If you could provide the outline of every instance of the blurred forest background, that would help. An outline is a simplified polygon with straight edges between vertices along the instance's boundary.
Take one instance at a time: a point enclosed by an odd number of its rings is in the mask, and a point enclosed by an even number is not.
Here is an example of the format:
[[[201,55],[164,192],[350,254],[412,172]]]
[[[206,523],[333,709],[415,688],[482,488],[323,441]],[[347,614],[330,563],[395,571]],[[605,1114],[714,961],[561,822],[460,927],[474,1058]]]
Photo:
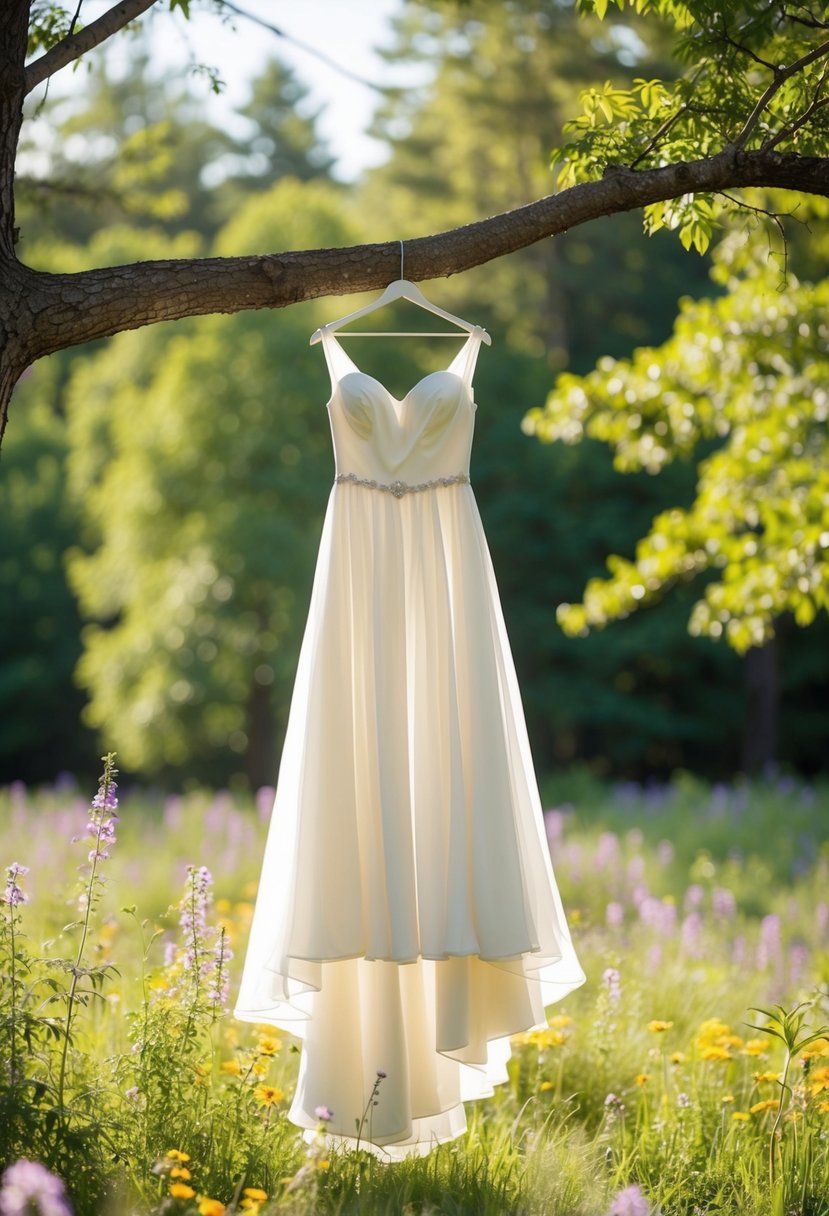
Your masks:
[[[307,344],[312,329],[363,302],[354,297],[151,327],[39,361],[18,387],[0,466],[0,780],[47,781],[65,770],[89,778],[103,749],[117,751],[122,773],[164,785],[274,783],[333,464],[327,414],[328,379],[320,349]],[[773,761],[810,776],[825,768],[829,714],[829,623],[779,618],[775,642],[739,655],[722,640],[690,635],[687,624],[701,584],[679,581],[660,601],[585,637],[568,637],[556,621],[556,605],[577,601],[611,554],[630,555],[657,513],[693,501],[699,460],[716,440],[653,473],[616,471],[608,445],[595,441],[541,443],[521,422],[546,399],[559,372],[587,373],[602,356],[622,357],[670,338],[681,297],[715,297],[725,289],[710,277],[711,262],[664,231],[648,238],[637,213],[604,219],[425,289],[441,305],[486,326],[494,338],[478,363],[472,479],[495,565],[538,769],[542,774],[581,763],[598,775],[638,781],[687,769],[716,780]],[[48,148],[48,172],[18,179],[19,256],[31,266],[62,270],[167,256],[228,255],[406,238],[438,231],[523,204],[554,189],[548,156],[588,84],[676,74],[663,33],[638,20],[636,37],[576,16],[572,7],[518,1],[488,5],[485,23],[464,7],[408,1],[395,23],[393,60],[432,64],[432,83],[379,97],[373,133],[388,144],[388,161],[354,183],[337,182],[299,81],[277,56],[252,84],[243,138],[208,124],[193,76],[156,71],[148,46],[135,36],[130,74],[112,79],[98,60],[89,70],[81,99],[37,101],[38,145]],[[361,365],[398,391],[445,357],[450,344],[365,342],[350,347]],[[827,273],[829,249],[796,232],[789,253],[792,269],[817,281]],[[758,703],[772,729],[757,730]]]

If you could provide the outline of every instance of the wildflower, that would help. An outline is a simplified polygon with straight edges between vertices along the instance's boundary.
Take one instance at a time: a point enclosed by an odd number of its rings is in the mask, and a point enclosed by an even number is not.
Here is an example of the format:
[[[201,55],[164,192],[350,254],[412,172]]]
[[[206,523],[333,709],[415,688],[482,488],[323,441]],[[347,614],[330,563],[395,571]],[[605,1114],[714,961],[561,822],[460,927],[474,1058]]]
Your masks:
[[[804,1063],[814,1058],[825,1056],[829,1056],[829,1039],[823,1038],[819,1038],[804,1048],[800,1055],[800,1059]]]
[[[23,902],[28,902],[28,897],[16,882],[17,876],[29,873],[29,867],[13,861],[7,868],[7,879],[4,900],[9,906],[13,907]]]
[[[554,1029],[542,1029],[528,1032],[522,1036],[522,1040],[525,1044],[536,1047],[540,1051],[551,1048],[564,1045],[567,1041],[567,1037],[559,1031]]]
[[[605,914],[608,927],[613,928],[618,928],[624,923],[624,907],[619,901],[610,901],[607,905]]]
[[[634,1082],[637,1086],[642,1087],[648,1083],[649,1079],[649,1074],[643,1073],[639,1073],[634,1077]]]
[[[727,1062],[733,1059],[732,1055],[725,1047],[715,1046],[711,1046],[704,1049],[701,1053],[701,1059],[710,1062]]]
[[[548,1026],[552,1028],[556,1028],[560,1029],[572,1024],[573,1020],[571,1016],[563,1014],[548,1017]]]
[[[131,1101],[137,1101],[140,1096],[140,1091],[138,1086],[132,1086],[125,1091],[125,1096]]]
[[[731,1120],[738,1122],[744,1122],[749,1120],[750,1116],[748,1112],[740,1111],[734,1111],[731,1115]]]
[[[377,1069],[376,1075],[378,1079],[386,1079],[387,1073],[383,1070]]]
[[[752,1039],[745,1042],[742,1048],[742,1053],[751,1056],[766,1056],[768,1053],[768,1040],[764,1039]]]
[[[648,1216],[650,1205],[638,1186],[632,1185],[619,1192],[614,1198],[606,1216]]]
[[[41,1216],[71,1216],[72,1210],[68,1202],[63,1181],[39,1162],[21,1158],[6,1168],[0,1182],[0,1213],[4,1216],[27,1216],[33,1212]]]
[[[166,1150],[165,1157],[167,1158],[181,1162],[185,1162],[191,1160],[190,1155],[175,1149]]]
[[[752,1105],[749,1109],[750,1113],[753,1114],[761,1113],[765,1111],[777,1108],[779,1104],[777,1099],[771,1098],[769,1099],[762,1100]]]
[[[224,1216],[226,1206],[219,1201],[205,1196],[203,1196],[199,1199],[198,1206],[198,1210],[201,1216]]]
[[[818,1108],[819,1113],[829,1113],[829,1100],[824,1100],[819,1103]]]
[[[810,1076],[809,1081],[809,1087],[811,1095],[815,1096],[824,1091],[829,1091],[829,1066],[824,1066],[813,1071]]]
[[[688,1109],[691,1105],[691,1100],[688,1094],[684,1093],[677,1094],[677,1106],[683,1109]]]
[[[765,1071],[763,1072],[755,1072],[753,1075],[753,1079],[758,1083],[778,1082],[780,1074],[774,1071]]]
[[[269,1068],[269,1064],[262,1060],[257,1060],[251,1067],[251,1071],[255,1076],[260,1077],[267,1075]]]
[[[675,1065],[679,1065],[686,1062],[687,1057],[682,1051],[674,1051],[669,1058],[671,1063]]]
[[[606,968],[602,975],[602,981],[606,986],[610,1002],[614,1005],[618,1004],[621,996],[620,972],[615,968]]]
[[[180,1178],[186,1180],[192,1179],[192,1175],[190,1170],[183,1166],[175,1166],[170,1171],[170,1177],[175,1178]]]
[[[270,1036],[261,1036],[256,1047],[260,1054],[267,1055],[273,1055],[279,1052],[282,1048],[282,1041],[278,1037]]]
[[[322,1105],[315,1108],[315,1117],[321,1121],[319,1122],[328,1122],[333,1119],[334,1115],[330,1108],[324,1105]]]
[[[232,1059],[221,1062],[220,1067],[220,1071],[227,1074],[238,1075],[241,1073],[241,1066],[238,1060]]]
[[[613,1093],[609,1093],[604,1100],[604,1105],[606,1109],[620,1111],[624,1109],[624,1104],[618,1096]]]
[[[803,1119],[803,1112],[798,1110],[793,1110],[786,1113],[784,1117],[784,1120],[792,1122],[796,1122]]]
[[[267,1192],[260,1188],[252,1187],[245,1187],[242,1192],[244,1196],[257,1202],[263,1201],[268,1198]]]
[[[735,1102],[735,1096],[730,1093],[726,1093],[721,1098],[721,1102],[724,1104],[730,1104]]]
[[[194,1189],[186,1183],[178,1182],[173,1182],[169,1188],[169,1194],[175,1198],[188,1199],[193,1197],[196,1193]]]
[[[260,1103],[266,1106],[270,1106],[283,1100],[285,1096],[284,1091],[275,1087],[263,1084],[258,1084],[254,1091]]]
[[[541,1082],[539,1088],[542,1093],[548,1091],[554,1087],[552,1081],[546,1080]]]
[[[672,1028],[674,1024],[673,1021],[663,1021],[655,1020],[648,1023],[647,1026],[648,1031],[654,1033],[663,1033]]]

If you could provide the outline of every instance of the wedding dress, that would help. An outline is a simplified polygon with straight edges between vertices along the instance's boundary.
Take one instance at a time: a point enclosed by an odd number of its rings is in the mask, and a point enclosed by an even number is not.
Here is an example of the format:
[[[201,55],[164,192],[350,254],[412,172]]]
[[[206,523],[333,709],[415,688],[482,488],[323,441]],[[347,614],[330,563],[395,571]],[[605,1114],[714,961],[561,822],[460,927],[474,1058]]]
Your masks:
[[[471,380],[483,331],[475,328],[448,369],[425,375],[400,401],[355,365],[329,331],[321,335],[333,386],[328,406],[337,472],[327,508],[250,933],[234,1018],[281,1027],[303,1039],[298,1084],[288,1118],[312,1134],[323,1106],[333,1113],[326,1130],[343,1144],[359,1142],[387,1160],[424,1152],[465,1131],[464,1100],[491,1094],[493,1084],[506,1080],[510,1035],[545,1023],[545,1008],[584,983],[553,874],[517,682],[489,553],[468,473],[475,412]],[[362,1123],[372,1089],[379,1080],[376,1103]]]

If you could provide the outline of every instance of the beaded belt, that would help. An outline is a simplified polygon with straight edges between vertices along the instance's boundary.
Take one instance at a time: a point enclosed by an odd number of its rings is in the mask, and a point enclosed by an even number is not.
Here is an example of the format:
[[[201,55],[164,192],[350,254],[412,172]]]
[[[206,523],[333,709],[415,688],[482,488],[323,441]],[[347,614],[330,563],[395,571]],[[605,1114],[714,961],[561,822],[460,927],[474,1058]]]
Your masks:
[[[361,478],[351,473],[346,474],[338,474],[335,478],[335,483],[343,483],[348,482],[365,487],[391,493],[398,499],[407,493],[424,491],[439,486],[448,486],[461,483],[468,484],[470,479],[467,474],[461,473],[445,477],[438,478],[417,484],[409,484],[398,480],[391,483],[381,483],[374,480]]]

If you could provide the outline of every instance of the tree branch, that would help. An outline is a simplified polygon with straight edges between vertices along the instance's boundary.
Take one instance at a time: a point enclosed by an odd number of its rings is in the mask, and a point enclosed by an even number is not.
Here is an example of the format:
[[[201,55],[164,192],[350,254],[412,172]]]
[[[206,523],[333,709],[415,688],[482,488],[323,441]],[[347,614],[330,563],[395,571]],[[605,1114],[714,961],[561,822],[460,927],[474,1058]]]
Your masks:
[[[40,83],[68,64],[106,40],[151,7],[157,0],[122,0],[99,18],[77,33],[70,33],[25,68],[25,94],[29,93]]]
[[[742,129],[729,147],[740,150],[744,147],[752,131],[769,102],[776,93],[788,79],[823,56],[829,54],[829,40],[816,47],[786,68],[778,69],[773,79],[757,101]]]
[[[21,315],[20,343],[27,362],[64,348],[156,322],[206,314],[281,307],[313,298],[382,288],[398,274],[400,250],[398,241],[336,249],[305,250],[244,257],[151,261],[72,274],[47,274],[16,263],[6,269],[13,297],[8,324]],[[609,167],[603,180],[586,183],[506,213],[442,233],[406,241],[407,277],[419,281],[452,275],[510,253],[598,217],[632,209],[692,192],[710,192],[745,186],[777,186],[829,197],[829,160],[788,154],[724,152],[707,159],[638,172],[622,167]]]

